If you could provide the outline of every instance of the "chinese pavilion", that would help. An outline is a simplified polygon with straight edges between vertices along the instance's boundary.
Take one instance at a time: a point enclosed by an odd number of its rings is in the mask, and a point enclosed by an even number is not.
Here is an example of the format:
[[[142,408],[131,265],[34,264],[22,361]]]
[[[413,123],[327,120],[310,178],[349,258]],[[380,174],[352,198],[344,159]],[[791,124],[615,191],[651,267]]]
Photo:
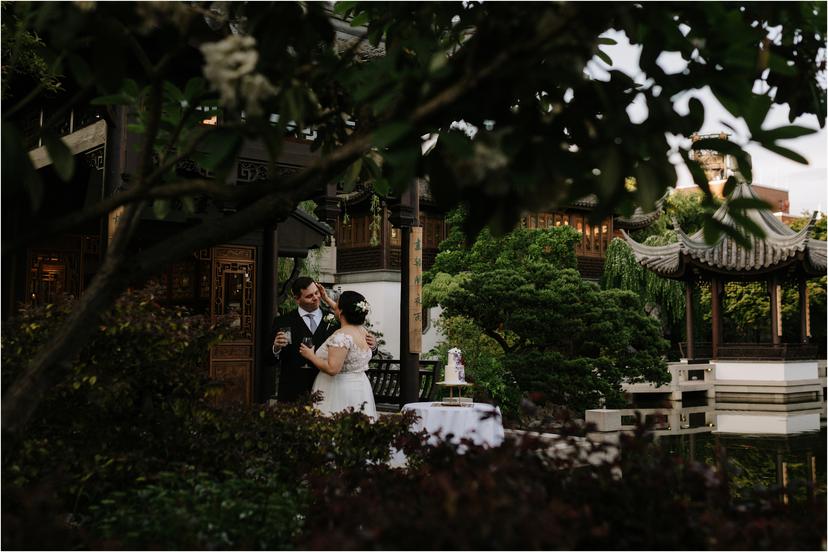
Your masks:
[[[704,241],[701,230],[689,236],[680,229],[676,229],[677,242],[668,245],[655,247],[643,245],[624,233],[625,238],[640,265],[664,277],[686,282],[686,316],[687,338],[685,355],[689,361],[705,357],[715,359],[757,358],[770,359],[795,359],[816,358],[817,347],[809,345],[810,331],[808,300],[806,282],[808,278],[822,276],[826,274],[826,242],[812,239],[808,236],[816,218],[816,212],[804,229],[797,233],[782,223],[767,209],[753,209],[747,214],[765,236],[750,236],[750,248],[744,247],[725,234],[715,243],[709,244]],[[767,281],[770,295],[771,344],[728,344],[723,341],[721,305],[725,299],[724,284],[728,281]],[[693,331],[693,293],[697,283],[703,281],[710,282],[711,288],[712,339],[709,352],[696,347]],[[784,281],[797,281],[799,291],[800,329],[799,343],[782,343],[781,306],[780,284]],[[727,200],[758,197],[747,182],[741,180]],[[714,218],[727,225],[733,225],[725,204],[714,214]]]
[[[701,230],[689,236],[679,228],[675,230],[677,241],[668,245],[651,247],[637,242],[624,232],[625,238],[640,265],[661,276],[685,282],[686,314],[686,341],[683,345],[684,362],[714,373],[717,432],[760,434],[769,432],[785,434],[818,430],[820,425],[819,406],[822,402],[823,385],[819,377],[819,348],[811,342],[807,280],[826,274],[826,242],[808,237],[816,219],[816,212],[802,231],[796,232],[777,219],[768,208],[746,211],[749,218],[762,234],[749,236],[749,247],[745,247],[726,234],[713,243],[706,243]],[[726,300],[725,285],[728,281],[747,282],[768,282],[771,343],[729,343],[724,340],[722,306]],[[798,304],[800,317],[798,343],[782,343],[782,284],[795,282],[799,292]],[[694,333],[694,291],[709,282],[711,299],[711,343],[697,342]],[[721,224],[733,224],[727,209],[728,202],[738,198],[758,198],[752,186],[742,180],[714,216]]]

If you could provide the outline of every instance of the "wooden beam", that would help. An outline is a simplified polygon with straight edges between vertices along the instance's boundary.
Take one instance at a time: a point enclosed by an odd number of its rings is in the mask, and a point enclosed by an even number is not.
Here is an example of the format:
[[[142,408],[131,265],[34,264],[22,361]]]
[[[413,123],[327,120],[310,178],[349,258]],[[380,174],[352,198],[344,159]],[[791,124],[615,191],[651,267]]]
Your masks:
[[[105,121],[100,120],[93,124],[82,128],[61,138],[61,139],[73,155],[92,149],[105,143],[107,135],[107,126]],[[46,166],[52,163],[45,145],[29,151],[30,158],[36,170]]]

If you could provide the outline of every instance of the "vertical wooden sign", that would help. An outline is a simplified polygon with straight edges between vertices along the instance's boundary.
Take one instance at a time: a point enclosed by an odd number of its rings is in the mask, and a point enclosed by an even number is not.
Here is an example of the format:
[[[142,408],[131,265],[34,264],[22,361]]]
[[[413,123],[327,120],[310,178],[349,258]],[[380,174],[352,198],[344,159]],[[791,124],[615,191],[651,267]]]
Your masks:
[[[408,350],[412,353],[422,353],[422,231],[422,227],[411,227],[409,245],[409,303],[409,345]]]
[[[107,244],[108,246],[111,242],[119,224],[121,218],[125,210],[124,206],[117,207],[109,213],[108,218]]]

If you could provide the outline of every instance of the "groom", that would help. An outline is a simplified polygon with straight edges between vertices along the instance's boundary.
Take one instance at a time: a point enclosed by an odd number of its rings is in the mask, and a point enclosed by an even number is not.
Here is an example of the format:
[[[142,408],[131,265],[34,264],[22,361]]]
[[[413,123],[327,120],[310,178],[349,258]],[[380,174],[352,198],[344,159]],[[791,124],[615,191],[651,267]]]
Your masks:
[[[277,396],[278,402],[293,402],[310,392],[318,371],[315,367],[309,366],[305,359],[299,355],[298,349],[303,339],[311,336],[314,350],[319,348],[339,327],[339,323],[331,312],[324,316],[320,307],[321,295],[316,283],[309,277],[299,277],[292,283],[291,290],[298,308],[275,318],[273,322],[272,331],[273,341],[272,352],[280,366],[280,373]],[[289,344],[286,337],[280,329],[286,327],[291,328],[291,341]],[[376,347],[373,337],[369,332],[368,343],[370,347]]]

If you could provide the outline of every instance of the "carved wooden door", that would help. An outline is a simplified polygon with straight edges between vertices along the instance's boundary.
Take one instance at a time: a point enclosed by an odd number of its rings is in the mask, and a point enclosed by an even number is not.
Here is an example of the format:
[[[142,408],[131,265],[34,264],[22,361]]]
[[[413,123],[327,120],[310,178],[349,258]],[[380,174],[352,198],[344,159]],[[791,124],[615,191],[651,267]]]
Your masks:
[[[255,263],[255,248],[242,246],[227,245],[212,248],[212,271],[211,316],[230,315],[235,319],[233,323],[240,331],[240,336],[213,346],[210,352],[210,377],[225,384],[221,398],[222,402],[251,402],[253,390],[253,374],[255,362],[255,288],[256,284]]]

